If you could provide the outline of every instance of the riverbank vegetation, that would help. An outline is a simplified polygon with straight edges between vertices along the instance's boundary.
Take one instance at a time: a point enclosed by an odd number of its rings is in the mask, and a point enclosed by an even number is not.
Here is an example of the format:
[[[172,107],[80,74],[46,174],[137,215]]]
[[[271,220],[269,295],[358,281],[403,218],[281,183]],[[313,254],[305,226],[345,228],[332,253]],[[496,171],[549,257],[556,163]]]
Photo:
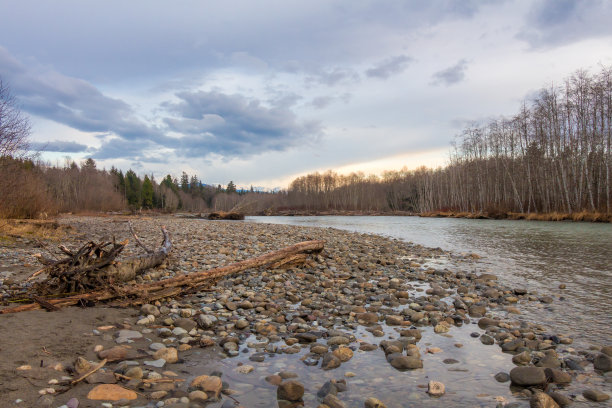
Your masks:
[[[169,174],[159,182],[151,175],[138,176],[132,169],[127,171],[98,169],[94,160],[89,159],[80,164],[67,160],[64,166],[51,166],[24,155],[24,134],[29,133],[29,126],[14,108],[9,111],[19,131],[0,135],[0,186],[0,217],[31,217],[59,212],[112,211],[155,209],[168,212],[181,211],[199,212],[220,211],[236,211],[248,214],[315,214],[319,213],[396,214],[421,214],[427,216],[443,216],[561,220],[612,221],[612,67],[603,67],[597,72],[578,71],[560,84],[548,86],[522,104],[515,115],[468,126],[457,136],[445,167],[392,171],[377,175],[358,173],[343,175],[332,172],[314,173],[296,178],[286,190],[270,192],[237,189],[232,181],[225,187],[204,184],[196,175],[182,174],[179,179]],[[13,105],[4,87],[4,107]]]

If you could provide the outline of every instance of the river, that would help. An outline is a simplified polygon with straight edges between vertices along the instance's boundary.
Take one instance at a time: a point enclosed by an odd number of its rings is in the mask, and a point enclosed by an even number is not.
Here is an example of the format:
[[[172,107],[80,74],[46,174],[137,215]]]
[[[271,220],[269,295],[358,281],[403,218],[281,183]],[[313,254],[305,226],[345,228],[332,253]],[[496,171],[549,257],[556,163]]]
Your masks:
[[[541,323],[557,333],[569,333],[578,344],[609,344],[612,337],[612,225],[591,223],[491,220],[379,216],[316,216],[302,217],[272,216],[268,217],[247,217],[248,221],[262,223],[276,223],[303,226],[334,228],[364,233],[371,233],[400,239],[428,247],[437,247],[456,253],[475,253],[483,257],[477,265],[477,271],[494,273],[510,287],[526,287],[531,292],[551,296],[556,300],[550,305],[533,302],[522,304],[523,318],[535,322]],[[561,284],[567,285],[565,289],[558,289]]]

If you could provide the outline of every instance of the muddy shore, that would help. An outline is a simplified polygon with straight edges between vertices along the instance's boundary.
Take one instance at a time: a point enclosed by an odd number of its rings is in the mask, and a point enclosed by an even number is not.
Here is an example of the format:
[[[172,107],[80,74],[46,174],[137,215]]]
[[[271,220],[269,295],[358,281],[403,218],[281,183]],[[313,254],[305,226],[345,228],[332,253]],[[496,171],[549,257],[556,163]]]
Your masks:
[[[130,218],[141,239],[151,248],[160,242],[159,226],[166,225],[175,246],[167,262],[139,278],[137,282],[156,280],[243,260],[305,240],[325,239],[325,251],[311,257],[303,267],[286,270],[250,270],[220,281],[214,287],[191,296],[149,304],[138,309],[84,308],[71,307],[55,312],[39,311],[0,316],[0,406],[70,406],[78,400],[79,407],[121,406],[138,407],[308,407],[495,406],[537,406],[538,401],[576,406],[607,406],[612,389],[610,344],[598,344],[585,350],[573,348],[573,338],[521,319],[521,305],[532,302],[549,303],[556,299],[530,292],[529,287],[507,287],[493,274],[474,274],[477,254],[453,254],[382,237],[335,230],[227,221],[191,220],[169,217]],[[61,243],[76,249],[86,241],[131,238],[125,217],[68,217],[58,220],[65,232],[61,239],[8,236],[0,240],[0,292],[4,301],[28,290],[23,279],[38,268],[33,254],[52,251]],[[63,385],[96,367],[105,357],[108,362],[88,378],[69,388]],[[139,253],[139,248],[131,244],[124,255]]]

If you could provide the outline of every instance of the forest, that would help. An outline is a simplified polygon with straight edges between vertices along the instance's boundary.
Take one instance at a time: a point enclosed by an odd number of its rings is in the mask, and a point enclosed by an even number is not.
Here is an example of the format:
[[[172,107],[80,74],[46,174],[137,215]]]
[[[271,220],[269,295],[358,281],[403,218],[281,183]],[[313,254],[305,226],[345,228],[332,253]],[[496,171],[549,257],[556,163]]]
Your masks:
[[[296,178],[285,190],[270,192],[237,189],[232,181],[226,186],[206,184],[195,175],[181,174],[179,178],[168,175],[159,182],[151,175],[137,175],[133,170],[99,169],[91,157],[79,164],[69,160],[62,166],[53,166],[33,158],[27,148],[28,120],[15,106],[7,87],[0,85],[0,217],[29,217],[66,212],[132,211],[155,210],[170,212],[183,211],[200,213],[214,210],[237,211],[248,214],[343,213],[473,214],[504,218],[511,214],[591,214],[594,220],[610,220],[612,213],[611,177],[612,157],[612,67],[603,67],[597,72],[577,71],[558,85],[549,85],[521,104],[516,114],[469,125],[455,137],[446,166],[433,169],[424,167],[414,170],[387,171],[381,175],[322,173],[317,172]]]

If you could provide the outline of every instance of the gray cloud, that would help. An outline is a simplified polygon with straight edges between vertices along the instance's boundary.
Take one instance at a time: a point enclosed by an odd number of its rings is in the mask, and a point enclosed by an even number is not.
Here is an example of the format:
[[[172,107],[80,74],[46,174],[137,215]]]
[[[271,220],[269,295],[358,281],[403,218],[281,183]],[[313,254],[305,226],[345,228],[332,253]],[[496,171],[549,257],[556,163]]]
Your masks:
[[[176,103],[167,103],[164,107],[178,116],[166,118],[165,122],[170,130],[184,135],[174,140],[173,144],[181,154],[188,157],[205,156],[210,153],[214,153],[229,157],[239,156],[244,157],[268,151],[281,151],[319,136],[321,132],[319,124],[312,122],[299,122],[295,114],[286,107],[274,106],[270,107],[264,106],[258,99],[251,99],[239,94],[229,95],[214,91],[210,92],[198,91],[200,92],[182,92],[175,95],[181,100]]]
[[[535,3],[527,17],[526,24],[518,34],[518,38],[527,42],[534,48],[539,48],[562,45],[589,38],[612,35],[612,3],[606,0],[591,0],[587,1],[577,0],[542,0]]]
[[[334,86],[343,83],[356,83],[360,78],[358,73],[352,69],[337,67],[333,68],[325,69],[318,69],[311,73],[306,78],[306,82],[309,86],[314,83],[329,86]]]
[[[455,65],[437,72],[432,75],[432,84],[437,85],[444,85],[449,86],[460,82],[465,79],[465,72],[467,68],[467,61],[464,59],[458,61]]]
[[[108,97],[86,81],[66,76],[39,66],[27,66],[16,59],[4,48],[0,47],[0,72],[5,72],[5,78],[19,99],[23,109],[29,113],[61,123],[85,132],[111,132],[129,139],[163,139],[163,133],[139,120],[130,106],[122,100]]]
[[[325,95],[327,96],[320,96],[313,98],[309,105],[317,109],[323,109],[335,102],[340,101],[344,103],[348,103],[353,96],[349,93],[345,93],[337,96]]]
[[[369,77],[373,77],[377,78],[386,79],[393,75],[399,74],[405,70],[410,62],[414,61],[414,59],[405,55],[399,55],[387,59],[380,62],[370,69],[366,70],[366,75]]]
[[[80,143],[68,141],[64,141],[54,140],[56,141],[42,142],[34,142],[30,143],[30,150],[33,151],[57,152],[74,153],[80,153],[88,151],[88,146]]]

